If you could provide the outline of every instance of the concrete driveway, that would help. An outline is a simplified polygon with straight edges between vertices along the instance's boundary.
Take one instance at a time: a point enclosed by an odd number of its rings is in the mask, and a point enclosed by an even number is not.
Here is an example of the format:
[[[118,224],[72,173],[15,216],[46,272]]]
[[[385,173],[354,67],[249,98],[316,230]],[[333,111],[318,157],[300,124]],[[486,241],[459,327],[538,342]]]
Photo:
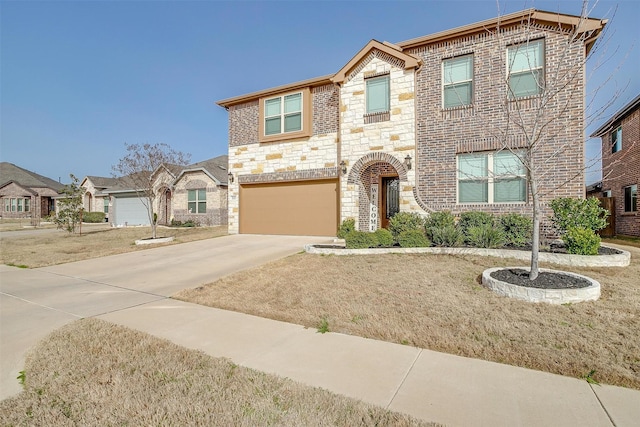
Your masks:
[[[0,265],[0,400],[20,392],[16,377],[23,368],[25,355],[39,340],[54,330],[76,319],[109,313],[164,299],[185,288],[196,287],[232,273],[300,252],[306,243],[327,242],[328,238],[292,236],[233,235],[199,241],[36,269],[22,269]]]

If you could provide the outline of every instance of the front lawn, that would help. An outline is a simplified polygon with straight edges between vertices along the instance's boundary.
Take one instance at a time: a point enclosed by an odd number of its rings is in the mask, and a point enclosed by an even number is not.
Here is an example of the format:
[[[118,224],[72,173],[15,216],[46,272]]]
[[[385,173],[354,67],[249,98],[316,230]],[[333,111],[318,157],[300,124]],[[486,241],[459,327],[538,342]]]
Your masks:
[[[147,426],[175,426],[188,425],[221,426],[288,425],[295,426],[318,425],[361,426],[436,426],[411,417],[312,387],[236,365],[225,359],[210,357],[201,352],[182,348],[165,340],[95,319],[83,319],[57,330],[38,345],[27,359],[24,380],[25,390],[18,395],[0,402],[0,425],[58,426],[73,425],[113,426],[118,425]]]
[[[602,284],[602,296],[598,301],[567,305],[534,304],[499,296],[480,285],[480,275],[484,269],[497,266],[527,266],[528,262],[467,255],[402,254],[337,256],[301,254],[225,277],[209,285],[179,292],[175,297],[179,299],[317,328],[420,347],[453,354],[498,362],[580,378],[595,370],[592,378],[604,383],[640,389],[640,248],[624,247],[632,255],[631,266],[623,268],[588,268],[554,267],[593,277]]]

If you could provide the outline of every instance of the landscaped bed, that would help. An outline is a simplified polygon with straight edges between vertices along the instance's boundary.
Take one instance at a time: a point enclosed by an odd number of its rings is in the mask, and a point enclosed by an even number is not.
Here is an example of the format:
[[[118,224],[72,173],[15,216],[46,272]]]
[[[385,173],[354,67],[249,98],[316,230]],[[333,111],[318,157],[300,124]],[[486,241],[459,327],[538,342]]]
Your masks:
[[[528,262],[465,254],[451,255],[421,254],[390,254],[347,256],[300,254],[247,271],[231,275],[206,286],[180,292],[176,298],[207,305],[304,325],[313,328],[326,324],[329,330],[535,369],[575,377],[582,377],[594,370],[593,378],[604,383],[640,389],[640,248],[623,247],[631,253],[631,264],[626,268],[565,267],[560,269],[592,277],[602,285],[599,301],[563,305],[535,304],[499,296],[481,285],[480,276],[484,270],[493,267],[528,266]]]

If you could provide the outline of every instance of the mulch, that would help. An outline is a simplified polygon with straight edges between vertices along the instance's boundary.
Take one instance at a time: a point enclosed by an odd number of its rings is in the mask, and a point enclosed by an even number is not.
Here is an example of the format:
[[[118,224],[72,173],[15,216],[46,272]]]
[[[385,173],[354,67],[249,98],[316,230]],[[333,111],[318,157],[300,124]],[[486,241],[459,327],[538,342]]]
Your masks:
[[[508,283],[519,286],[542,289],[575,289],[584,288],[590,286],[591,282],[585,279],[566,274],[559,272],[540,272],[537,278],[533,281],[529,279],[529,271],[522,269],[501,269],[490,274],[492,278]]]

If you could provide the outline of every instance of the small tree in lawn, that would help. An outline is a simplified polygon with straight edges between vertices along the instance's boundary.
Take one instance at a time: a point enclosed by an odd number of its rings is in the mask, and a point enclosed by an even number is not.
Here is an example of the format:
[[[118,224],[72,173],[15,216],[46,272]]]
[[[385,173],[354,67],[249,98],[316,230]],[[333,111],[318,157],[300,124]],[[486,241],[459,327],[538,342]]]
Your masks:
[[[149,144],[125,144],[127,153],[112,169],[118,177],[120,184],[135,191],[138,197],[146,208],[152,231],[152,238],[156,239],[157,219],[157,214],[154,210],[155,202],[157,196],[153,185],[152,176],[155,170],[163,164],[187,165],[190,159],[190,155],[173,149],[168,145],[163,143]]]
[[[57,201],[59,208],[57,214],[53,220],[59,229],[64,229],[70,233],[74,233],[78,227],[81,235],[81,228],[83,209],[83,199],[84,189],[79,184],[79,180],[72,174],[70,173],[71,183],[66,185],[60,193],[64,196]]]
[[[545,197],[553,195],[572,181],[578,180],[582,189],[584,169],[581,158],[573,160],[584,145],[585,119],[585,109],[586,63],[596,50],[594,46],[606,22],[589,18],[588,2],[584,0],[580,13],[575,17],[558,16],[545,18],[553,23],[554,31],[562,36],[554,39],[542,37],[542,29],[535,25],[531,17],[520,24],[526,28],[524,40],[520,39],[517,43],[505,39],[503,45],[507,46],[505,79],[500,83],[504,94],[499,106],[503,119],[488,130],[499,143],[501,151],[512,154],[511,159],[500,164],[504,176],[510,175],[513,180],[520,178],[525,192],[529,194],[533,217],[532,252],[529,278],[534,281],[539,274],[539,249]],[[568,178],[558,180],[555,176],[555,168],[576,169],[576,173]],[[508,33],[497,27],[496,34],[506,38]],[[580,161],[579,168],[570,162]],[[554,58],[549,60],[552,50]],[[502,56],[503,52],[495,53]]]

